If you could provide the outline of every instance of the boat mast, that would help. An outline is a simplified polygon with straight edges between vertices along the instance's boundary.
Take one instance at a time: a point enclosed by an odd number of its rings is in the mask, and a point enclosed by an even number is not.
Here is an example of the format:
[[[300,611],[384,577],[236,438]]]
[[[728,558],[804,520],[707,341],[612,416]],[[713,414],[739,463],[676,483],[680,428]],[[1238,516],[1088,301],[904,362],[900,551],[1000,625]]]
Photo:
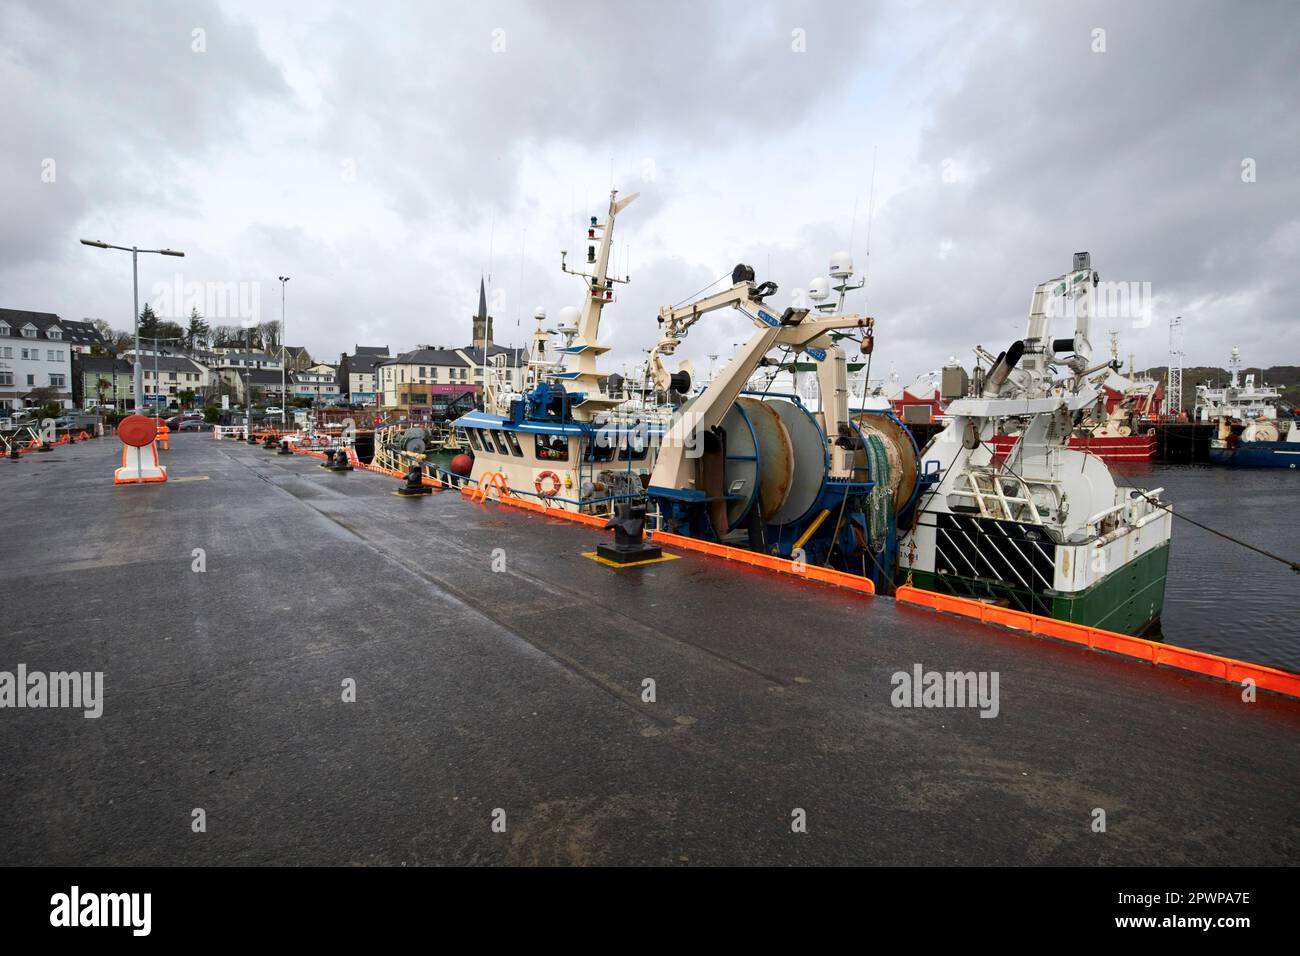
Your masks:
[[[617,190],[611,190],[606,223],[602,223],[593,215],[587,229],[587,262],[593,271],[585,272],[569,269],[565,261],[566,253],[562,252],[562,271],[587,279],[587,292],[573,341],[562,349],[574,362],[559,377],[575,392],[584,396],[573,408],[574,417],[580,420],[589,420],[601,411],[620,404],[620,400],[609,396],[602,391],[597,363],[598,357],[610,349],[598,341],[600,319],[604,306],[613,301],[613,287],[615,283],[625,283],[630,280],[609,275],[609,261],[616,216],[636,199],[639,193],[634,193],[621,200],[617,200]]]

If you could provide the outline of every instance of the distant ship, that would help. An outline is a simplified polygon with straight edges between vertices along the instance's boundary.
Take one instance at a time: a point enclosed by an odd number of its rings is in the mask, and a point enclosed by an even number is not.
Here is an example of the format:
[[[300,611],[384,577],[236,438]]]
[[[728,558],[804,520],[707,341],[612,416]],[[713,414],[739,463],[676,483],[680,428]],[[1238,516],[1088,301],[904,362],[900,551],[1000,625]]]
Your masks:
[[[1254,374],[1240,375],[1241,360],[1239,350],[1234,346],[1229,360],[1230,382],[1226,387],[1214,387],[1208,384],[1196,386],[1195,421],[1217,425],[1208,455],[1212,463],[1239,467],[1296,469],[1300,464],[1300,430],[1293,421],[1279,422],[1277,414],[1278,391],[1264,383],[1256,384]]]

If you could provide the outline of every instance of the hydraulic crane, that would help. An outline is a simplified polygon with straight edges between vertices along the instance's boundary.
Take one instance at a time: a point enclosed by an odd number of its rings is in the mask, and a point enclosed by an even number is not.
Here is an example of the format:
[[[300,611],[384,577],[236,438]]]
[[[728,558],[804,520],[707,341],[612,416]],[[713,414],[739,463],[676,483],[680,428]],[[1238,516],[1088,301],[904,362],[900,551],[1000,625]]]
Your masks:
[[[684,392],[690,388],[689,372],[668,373],[661,357],[673,354],[688,330],[707,313],[728,307],[736,309],[756,326],[756,330],[707,388],[680,408],[670,429],[675,439],[661,448],[649,481],[649,493],[662,497],[698,500],[704,496],[696,469],[703,443],[699,437],[716,432],[767,353],[778,347],[794,353],[805,352],[817,363],[817,376],[821,397],[821,424],[829,445],[838,451],[827,464],[829,478],[849,478],[854,468],[854,431],[850,425],[845,351],[833,340],[831,333],[857,331],[862,352],[871,351],[874,318],[858,315],[810,316],[809,309],[789,308],[779,315],[764,300],[778,291],[775,282],[755,283],[753,267],[739,263],[732,272],[732,287],[682,306],[662,306],[658,315],[663,334],[649,356],[656,387]]]

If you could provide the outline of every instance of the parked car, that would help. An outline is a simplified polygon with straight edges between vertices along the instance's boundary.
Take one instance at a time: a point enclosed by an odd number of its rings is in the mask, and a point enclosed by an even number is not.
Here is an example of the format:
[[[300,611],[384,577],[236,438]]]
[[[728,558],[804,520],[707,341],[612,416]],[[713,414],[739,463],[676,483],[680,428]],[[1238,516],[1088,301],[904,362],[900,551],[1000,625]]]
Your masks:
[[[201,416],[197,419],[188,418],[178,424],[176,430],[182,432],[191,432],[208,431],[212,429],[212,425],[203,420]]]
[[[205,419],[201,413],[193,412],[173,416],[165,420],[168,427],[173,430],[178,430],[183,423],[187,421],[198,421],[202,422]]]

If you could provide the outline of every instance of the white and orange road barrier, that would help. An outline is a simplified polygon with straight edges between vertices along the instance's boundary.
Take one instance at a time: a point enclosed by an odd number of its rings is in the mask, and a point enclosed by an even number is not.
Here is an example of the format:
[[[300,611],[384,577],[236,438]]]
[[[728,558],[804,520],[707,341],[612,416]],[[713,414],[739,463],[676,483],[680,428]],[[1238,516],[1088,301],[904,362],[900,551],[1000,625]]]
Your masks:
[[[164,421],[157,421],[157,431],[156,442],[161,443],[164,450],[170,450],[169,441],[170,430]]]
[[[122,420],[117,427],[118,438],[123,442],[123,465],[114,471],[115,484],[131,484],[167,481],[167,470],[158,463],[156,443],[157,425],[154,419],[140,415],[132,415]]]

